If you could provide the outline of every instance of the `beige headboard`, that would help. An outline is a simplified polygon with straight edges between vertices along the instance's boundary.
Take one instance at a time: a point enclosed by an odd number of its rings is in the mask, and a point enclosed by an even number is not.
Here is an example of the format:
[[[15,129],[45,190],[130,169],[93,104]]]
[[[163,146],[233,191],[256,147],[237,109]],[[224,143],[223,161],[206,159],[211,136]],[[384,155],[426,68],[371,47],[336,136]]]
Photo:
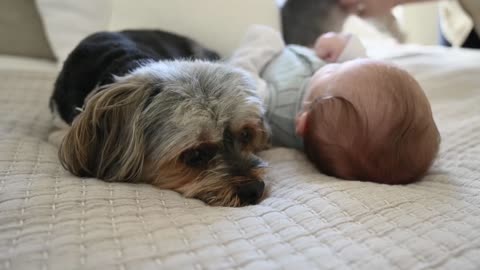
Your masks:
[[[112,0],[112,11],[109,29],[114,30],[129,28],[157,28],[171,31],[191,37],[215,50],[227,57],[240,41],[247,27],[252,24],[263,24],[279,29],[280,22],[275,0],[155,0]]]
[[[275,0],[137,0],[133,1],[129,0],[35,0],[47,32],[47,36],[55,54],[60,63],[64,60],[72,49],[86,36],[97,31],[139,28],[160,29],[174,32],[188,36],[219,52],[224,56],[229,56],[232,51],[238,44],[249,25],[254,24],[264,24],[279,29],[280,21]]]

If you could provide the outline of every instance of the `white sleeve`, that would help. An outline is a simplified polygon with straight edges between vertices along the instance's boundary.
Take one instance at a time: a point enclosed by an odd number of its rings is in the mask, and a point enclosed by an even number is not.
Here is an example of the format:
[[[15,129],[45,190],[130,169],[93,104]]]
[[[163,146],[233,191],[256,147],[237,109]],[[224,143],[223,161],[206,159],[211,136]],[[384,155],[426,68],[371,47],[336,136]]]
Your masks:
[[[262,100],[265,100],[268,94],[267,82],[260,77],[261,72],[272,59],[282,52],[285,47],[285,44],[282,37],[279,32],[270,27],[258,25],[255,25],[249,28],[239,48],[234,52],[232,56],[227,62],[232,65],[246,70],[252,77],[255,81],[257,89],[257,93]]]
[[[244,69],[253,75],[259,75],[259,74],[271,60],[285,48],[285,44],[280,33],[272,28],[266,26],[254,25],[249,28],[239,48],[236,50],[228,61],[230,64]]]
[[[362,43],[359,38],[354,35],[350,35],[350,37],[344,49],[338,58],[336,62],[340,63],[359,58],[365,58],[367,57],[366,50],[365,46]]]

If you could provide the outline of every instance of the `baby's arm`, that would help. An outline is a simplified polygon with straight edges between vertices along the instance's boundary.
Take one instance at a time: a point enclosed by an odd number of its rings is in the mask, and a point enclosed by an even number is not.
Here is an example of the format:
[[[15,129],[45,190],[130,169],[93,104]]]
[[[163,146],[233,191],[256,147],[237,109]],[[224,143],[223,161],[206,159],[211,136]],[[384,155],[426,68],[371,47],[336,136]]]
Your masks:
[[[328,62],[344,62],[358,58],[363,58],[367,57],[365,48],[361,42],[356,36],[349,34],[343,34],[330,32],[323,35],[318,38],[315,44],[314,49],[318,57]]]
[[[258,76],[259,74],[270,61],[285,48],[285,44],[279,32],[267,26],[255,25],[249,28],[240,46],[233,54],[228,62],[233,65],[244,69],[253,75]]]
[[[266,98],[267,94],[267,82],[260,77],[260,73],[271,60],[277,55],[282,52],[285,47],[285,44],[279,32],[269,27],[265,26],[257,25],[250,27],[245,36],[241,45],[233,54],[228,62],[232,65],[246,70],[252,77],[255,81],[257,89],[257,93],[262,100]]]

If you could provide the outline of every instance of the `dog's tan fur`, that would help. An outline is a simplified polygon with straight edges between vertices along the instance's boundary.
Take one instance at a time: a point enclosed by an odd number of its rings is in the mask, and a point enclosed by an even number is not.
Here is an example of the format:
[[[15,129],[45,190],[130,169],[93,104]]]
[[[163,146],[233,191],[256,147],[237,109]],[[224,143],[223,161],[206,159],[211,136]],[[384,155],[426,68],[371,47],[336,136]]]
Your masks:
[[[250,79],[241,71],[225,65],[202,62],[173,61],[166,63],[151,63],[124,77],[119,78],[112,84],[103,86],[88,98],[82,112],[74,120],[60,147],[59,154],[62,165],[75,175],[95,177],[107,181],[150,183],[158,187],[177,191],[188,197],[200,199],[212,205],[239,206],[256,202],[263,194],[252,194],[250,198],[242,198],[240,190],[251,182],[263,181],[265,163],[254,154],[269,146],[269,129],[263,118],[264,110]]]

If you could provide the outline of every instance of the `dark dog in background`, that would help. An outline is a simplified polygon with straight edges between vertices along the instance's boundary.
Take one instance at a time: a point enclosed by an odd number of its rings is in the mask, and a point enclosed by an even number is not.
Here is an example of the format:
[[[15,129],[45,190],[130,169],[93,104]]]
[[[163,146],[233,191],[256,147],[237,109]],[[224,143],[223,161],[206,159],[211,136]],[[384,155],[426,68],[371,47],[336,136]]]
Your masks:
[[[337,0],[286,0],[281,8],[282,25],[284,38],[287,44],[297,44],[309,47],[313,47],[316,40],[320,35],[329,32],[340,32],[345,22],[350,14],[339,6]],[[384,33],[388,33],[400,42],[403,42],[405,38],[393,14],[389,14],[381,17],[370,18],[369,21],[380,31]]]
[[[83,40],[77,48],[67,58],[57,79],[50,105],[55,108],[62,118],[69,124],[79,112],[78,108],[82,108],[86,97],[96,86],[109,84],[114,81],[114,76],[123,76],[148,61],[170,60],[177,59],[195,59],[216,60],[220,58],[217,53],[204,47],[191,39],[168,32],[156,30],[126,30],[118,32],[101,32],[91,35]]]
[[[200,199],[211,205],[226,206],[241,206],[258,202],[263,195],[265,186],[263,180],[266,164],[255,154],[269,145],[269,129],[264,119],[264,110],[262,102],[256,94],[255,84],[246,73],[229,65],[211,62],[219,58],[216,53],[187,38],[159,31],[125,31],[96,33],[84,39],[69,55],[56,81],[51,106],[70,127],[60,144],[59,157],[63,166],[76,176],[93,177],[112,182],[149,183],[158,187],[177,191],[187,197]]]

